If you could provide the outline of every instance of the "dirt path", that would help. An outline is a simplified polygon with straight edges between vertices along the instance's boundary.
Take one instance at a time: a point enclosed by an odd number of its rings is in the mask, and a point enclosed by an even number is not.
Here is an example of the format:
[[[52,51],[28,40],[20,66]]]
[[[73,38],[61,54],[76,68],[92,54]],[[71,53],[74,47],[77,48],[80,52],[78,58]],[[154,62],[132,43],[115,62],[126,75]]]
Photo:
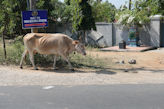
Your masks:
[[[97,85],[116,84],[155,84],[164,83],[164,70],[153,70],[147,69],[149,70],[143,69],[145,70],[140,69],[134,72],[133,70],[131,71],[126,72],[120,71],[104,70],[94,71],[90,70],[90,71],[79,70],[75,72],[63,71],[54,72],[53,70],[48,70],[42,69],[38,71],[37,71],[30,69],[24,69],[22,70],[12,66],[0,66],[0,86],[23,85]]]
[[[100,69],[75,69],[75,73],[68,70],[63,70],[53,71],[52,69],[48,68],[41,68],[38,71],[32,70],[32,67],[26,67],[20,70],[18,66],[10,66],[0,65],[0,86],[22,85],[97,85],[118,84],[157,84],[164,83],[164,50],[154,50],[156,51],[140,52],[100,52],[96,51],[88,52],[88,55],[94,56],[96,57],[104,60],[104,62],[107,62],[106,68]],[[137,63],[138,64],[132,65],[128,64],[128,59],[136,59]],[[121,60],[125,60],[125,64],[118,64],[117,62]]]

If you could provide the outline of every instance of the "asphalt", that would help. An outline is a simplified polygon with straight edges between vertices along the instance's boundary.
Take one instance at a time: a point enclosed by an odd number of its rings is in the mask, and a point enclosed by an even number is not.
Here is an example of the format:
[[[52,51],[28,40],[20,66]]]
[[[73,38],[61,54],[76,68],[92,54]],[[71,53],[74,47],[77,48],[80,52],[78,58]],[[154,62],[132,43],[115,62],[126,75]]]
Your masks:
[[[0,89],[0,109],[164,109],[164,84],[145,84],[139,85],[92,85],[70,86],[66,85],[59,86],[61,85],[51,86],[1,86]]]

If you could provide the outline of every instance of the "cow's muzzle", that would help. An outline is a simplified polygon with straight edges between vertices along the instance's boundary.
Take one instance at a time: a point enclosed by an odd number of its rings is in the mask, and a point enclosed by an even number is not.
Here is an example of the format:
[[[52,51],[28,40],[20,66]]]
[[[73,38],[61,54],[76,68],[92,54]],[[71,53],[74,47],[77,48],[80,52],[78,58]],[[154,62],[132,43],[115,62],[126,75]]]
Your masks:
[[[86,56],[86,53],[83,53],[84,56]]]

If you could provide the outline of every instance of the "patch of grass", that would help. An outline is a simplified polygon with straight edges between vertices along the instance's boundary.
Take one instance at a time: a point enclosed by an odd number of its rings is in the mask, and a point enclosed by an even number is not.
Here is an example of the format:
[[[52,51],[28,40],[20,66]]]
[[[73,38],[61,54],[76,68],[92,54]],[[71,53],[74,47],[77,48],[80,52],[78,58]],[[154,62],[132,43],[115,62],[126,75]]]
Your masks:
[[[52,60],[54,60],[54,56],[52,55],[47,55],[35,54],[34,59],[35,59],[35,63],[40,66],[50,66],[51,64],[51,67],[54,61]],[[27,59],[29,60],[29,56]]]
[[[4,60],[4,58],[2,46],[0,46],[0,63],[1,65]]]
[[[0,55],[1,53],[0,58],[0,63],[2,64],[3,63],[14,64],[18,64],[21,58],[22,53],[24,48],[21,42],[16,42],[18,43],[13,43],[9,45],[9,44],[6,45],[7,57],[7,58],[5,61],[2,45],[0,49]]]
[[[86,48],[85,46],[86,50],[91,51],[99,51],[99,48],[98,47],[86,46]]]
[[[72,54],[71,57],[71,63],[72,63],[74,67],[79,68],[88,68],[97,69],[104,68],[105,64],[104,61],[99,58],[91,56],[92,55],[83,56],[80,54]]]

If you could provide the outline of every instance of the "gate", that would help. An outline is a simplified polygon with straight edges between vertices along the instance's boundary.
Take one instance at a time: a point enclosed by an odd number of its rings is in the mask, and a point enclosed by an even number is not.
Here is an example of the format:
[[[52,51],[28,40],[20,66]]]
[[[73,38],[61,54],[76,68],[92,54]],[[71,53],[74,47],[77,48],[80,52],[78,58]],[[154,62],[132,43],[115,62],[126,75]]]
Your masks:
[[[161,47],[164,47],[164,19],[161,20],[160,31],[161,42],[160,46],[161,44]]]
[[[164,19],[162,19],[161,22],[160,28],[160,32],[161,44],[160,43],[161,47],[164,47]]]

